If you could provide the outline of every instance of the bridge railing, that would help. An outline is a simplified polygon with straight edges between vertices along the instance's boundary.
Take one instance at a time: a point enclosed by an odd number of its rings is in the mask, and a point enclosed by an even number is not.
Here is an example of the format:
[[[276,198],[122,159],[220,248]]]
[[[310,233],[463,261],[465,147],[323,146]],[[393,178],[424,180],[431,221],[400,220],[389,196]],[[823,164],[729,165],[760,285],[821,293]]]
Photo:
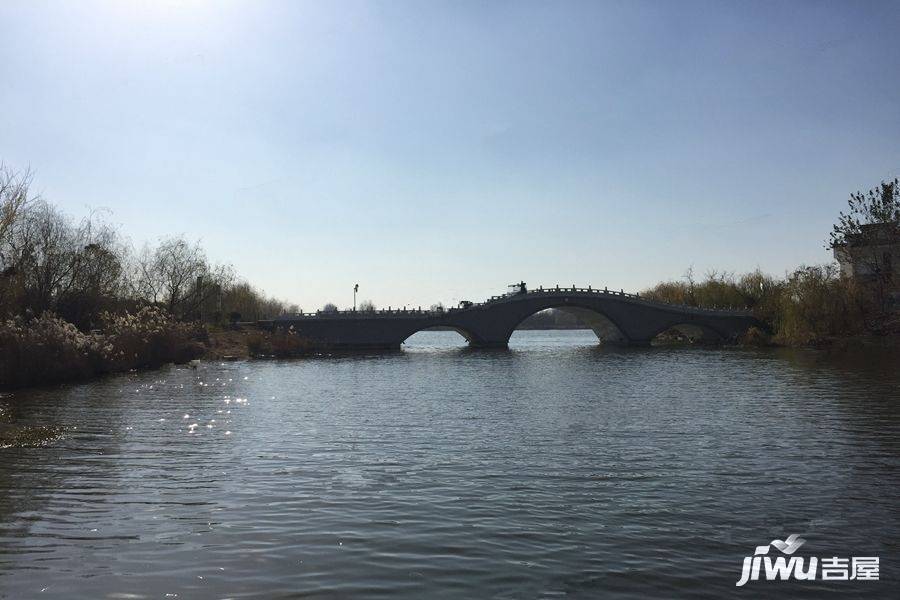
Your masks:
[[[656,306],[663,308],[676,308],[693,312],[702,313],[714,312],[721,313],[730,313],[742,316],[748,314],[748,311],[724,307],[698,307],[685,304],[677,304],[648,299],[637,293],[629,293],[622,290],[610,290],[607,286],[601,289],[590,286],[582,288],[576,286],[568,287],[555,286],[546,288],[542,286],[535,289],[529,289],[525,292],[516,292],[503,295],[493,296],[482,303],[473,303],[473,307],[482,306],[511,300],[526,295],[550,295],[578,293],[605,296],[613,296],[635,300],[647,305]]]
[[[364,310],[354,310],[350,309],[333,311],[297,312],[283,314],[280,318],[349,318],[372,317],[388,317],[407,316],[413,318],[445,314],[447,310],[442,311],[436,310],[418,308],[396,308],[390,307],[386,309]]]
[[[395,318],[399,317],[420,318],[444,315],[461,311],[475,309],[513,300],[525,296],[568,294],[586,294],[602,296],[614,296],[638,301],[643,304],[663,308],[672,308],[699,313],[708,313],[733,314],[737,316],[745,316],[750,314],[746,311],[723,307],[697,307],[684,304],[670,303],[647,299],[638,293],[629,293],[622,290],[611,290],[606,287],[601,289],[590,286],[583,288],[575,286],[566,288],[558,286],[545,288],[541,286],[536,289],[493,296],[482,302],[474,302],[464,307],[453,307],[440,310],[406,307],[369,310],[345,310],[286,313],[280,317],[284,319],[386,317]]]

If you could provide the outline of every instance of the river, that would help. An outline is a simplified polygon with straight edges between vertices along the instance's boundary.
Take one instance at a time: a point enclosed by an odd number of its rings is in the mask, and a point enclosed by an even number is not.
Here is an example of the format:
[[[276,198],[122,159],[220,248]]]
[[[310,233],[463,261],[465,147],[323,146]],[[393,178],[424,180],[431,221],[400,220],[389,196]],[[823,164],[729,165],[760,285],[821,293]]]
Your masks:
[[[516,331],[509,351],[469,351],[455,332],[437,331],[414,335],[401,353],[294,360],[212,363],[116,376],[85,384],[7,393],[0,401],[5,426],[59,426],[63,434],[42,446],[0,448],[0,598],[474,598],[821,597],[828,592],[859,598],[896,597],[900,538],[900,359],[887,353],[687,348],[604,348],[586,331]],[[879,556],[881,581],[753,581],[736,588],[743,560],[761,545],[796,533],[807,541],[797,556]]]

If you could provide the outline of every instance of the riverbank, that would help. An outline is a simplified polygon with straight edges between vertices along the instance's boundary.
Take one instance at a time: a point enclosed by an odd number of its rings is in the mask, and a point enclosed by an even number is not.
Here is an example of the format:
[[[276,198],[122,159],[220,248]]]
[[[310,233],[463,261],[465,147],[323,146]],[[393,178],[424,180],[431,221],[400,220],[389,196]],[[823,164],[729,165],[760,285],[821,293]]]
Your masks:
[[[156,311],[145,311],[112,319],[105,333],[82,334],[69,324],[50,317],[38,319],[29,327],[5,323],[0,335],[0,389],[12,390],[49,384],[84,381],[115,373],[157,368],[170,363],[186,363],[195,359],[210,361],[232,361],[256,358],[283,358],[313,354],[317,350],[299,336],[283,333],[275,333],[253,327],[239,328],[205,327],[171,321]],[[881,329],[860,334],[823,336],[803,343],[787,343],[782,339],[753,328],[735,344],[746,347],[805,347],[836,350],[873,349],[900,350],[900,316],[883,322]],[[664,346],[692,345],[691,340],[675,331],[660,335],[655,345]]]
[[[235,328],[207,327],[205,349],[201,358],[207,360],[244,360],[252,358],[283,358],[308,355],[320,350],[298,335],[285,332],[275,332],[250,326]]]
[[[250,358],[249,348],[250,336],[259,335],[259,330],[239,329],[209,328],[207,335],[208,339],[201,360],[244,360]]]

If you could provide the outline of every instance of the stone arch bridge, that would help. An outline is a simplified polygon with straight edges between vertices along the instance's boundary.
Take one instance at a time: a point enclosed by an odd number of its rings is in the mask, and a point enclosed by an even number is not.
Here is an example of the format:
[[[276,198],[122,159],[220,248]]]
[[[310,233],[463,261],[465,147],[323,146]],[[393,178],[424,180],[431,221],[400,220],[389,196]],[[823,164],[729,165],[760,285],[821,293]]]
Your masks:
[[[464,336],[472,347],[487,348],[506,347],[513,332],[524,319],[545,309],[554,308],[573,314],[594,331],[601,342],[637,345],[647,345],[660,333],[673,328],[680,330],[693,340],[714,341],[732,341],[752,326],[762,327],[761,323],[745,311],[702,309],[647,300],[636,294],[588,288],[542,288],[526,291],[522,291],[492,298],[482,303],[461,303],[461,307],[444,310],[401,309],[304,313],[284,315],[273,321],[259,323],[276,331],[291,329],[318,346],[334,349],[399,349],[404,341],[418,331],[433,328],[451,328]]]

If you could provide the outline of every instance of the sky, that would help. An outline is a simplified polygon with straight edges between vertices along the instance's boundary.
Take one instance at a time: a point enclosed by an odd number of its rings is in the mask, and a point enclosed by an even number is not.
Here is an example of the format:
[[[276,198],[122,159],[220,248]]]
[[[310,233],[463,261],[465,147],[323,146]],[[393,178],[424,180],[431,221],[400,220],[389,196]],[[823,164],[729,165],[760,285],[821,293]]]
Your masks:
[[[900,2],[638,2],[389,2],[5,1],[0,6],[0,161],[13,168],[34,170],[33,189],[77,219],[99,209],[137,246],[174,234],[201,241],[212,261],[232,264],[240,275],[268,293],[311,311],[327,302],[351,306],[353,285],[379,306],[414,306],[484,299],[523,279],[530,286],[575,285],[639,291],[661,280],[679,279],[687,272],[763,270],[778,276],[800,265],[831,261],[823,243],[849,195],[900,175]]]

